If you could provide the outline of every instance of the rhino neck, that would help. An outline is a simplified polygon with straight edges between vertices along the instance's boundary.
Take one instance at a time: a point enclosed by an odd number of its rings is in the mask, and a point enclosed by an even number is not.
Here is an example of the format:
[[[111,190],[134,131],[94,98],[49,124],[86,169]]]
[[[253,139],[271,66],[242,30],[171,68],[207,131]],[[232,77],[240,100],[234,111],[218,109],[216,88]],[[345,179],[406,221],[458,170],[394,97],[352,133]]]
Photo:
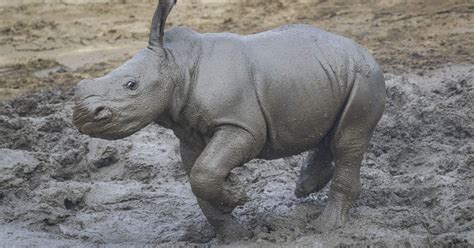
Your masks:
[[[175,63],[177,73],[175,74],[174,85],[172,91],[172,95],[169,106],[166,112],[159,116],[155,121],[155,122],[164,127],[173,130],[174,134],[181,140],[189,140],[193,136],[195,136],[194,128],[188,119],[186,114],[190,108],[189,109],[189,104],[193,89],[196,69],[197,68],[195,64],[188,61],[185,62],[178,57],[180,54],[168,50]],[[196,138],[192,138],[192,140],[196,140]]]
[[[174,29],[166,32],[165,49],[169,54],[169,58],[173,60],[176,72],[174,81],[175,81],[172,91],[171,101],[167,113],[160,117],[157,121],[158,123],[162,123],[166,122],[166,127],[173,129],[177,126],[188,126],[189,122],[184,115],[185,110],[188,108],[189,101],[193,90],[194,82],[198,67],[201,48],[200,41],[197,35],[190,35],[190,29]]]

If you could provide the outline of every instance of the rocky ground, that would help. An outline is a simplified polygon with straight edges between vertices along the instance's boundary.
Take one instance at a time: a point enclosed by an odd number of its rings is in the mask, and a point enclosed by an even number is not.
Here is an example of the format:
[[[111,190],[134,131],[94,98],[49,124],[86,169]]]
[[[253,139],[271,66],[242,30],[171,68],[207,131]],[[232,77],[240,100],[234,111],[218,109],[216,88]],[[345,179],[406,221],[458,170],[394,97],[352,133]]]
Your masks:
[[[474,243],[473,105],[474,63],[474,5],[468,1],[295,1],[261,1],[244,3],[206,4],[195,1],[179,3],[169,18],[171,25],[188,25],[199,31],[253,33],[288,23],[309,23],[352,38],[367,47],[381,63],[386,73],[388,102],[387,109],[375,133],[362,168],[363,193],[351,211],[351,221],[341,229],[319,233],[307,223],[319,215],[326,202],[326,189],[305,199],[296,199],[293,192],[303,156],[270,161],[254,160],[233,172],[247,187],[251,201],[234,211],[236,218],[256,232],[254,239],[228,244],[232,246],[269,246],[277,244],[285,246],[400,246],[473,247]],[[113,142],[90,138],[80,134],[71,126],[72,86],[82,78],[101,75],[122,62],[146,43],[148,25],[154,6],[154,1],[124,1],[115,4],[47,5],[34,4],[0,7],[0,234],[1,246],[93,246],[99,244],[114,246],[145,245],[220,245],[211,227],[198,209],[180,162],[177,139],[167,130],[153,124],[129,138]]]

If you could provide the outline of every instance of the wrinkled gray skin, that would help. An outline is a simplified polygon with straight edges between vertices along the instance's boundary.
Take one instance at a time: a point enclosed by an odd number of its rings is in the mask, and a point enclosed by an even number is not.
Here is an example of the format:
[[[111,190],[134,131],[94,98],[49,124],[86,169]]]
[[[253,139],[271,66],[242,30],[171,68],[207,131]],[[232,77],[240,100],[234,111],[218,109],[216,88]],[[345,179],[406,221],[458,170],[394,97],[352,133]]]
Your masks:
[[[174,4],[172,0],[161,0],[153,19],[149,45],[124,64],[103,77],[81,81],[77,87],[77,103],[74,113],[74,124],[80,131],[93,137],[113,140],[128,136],[153,122],[173,130],[179,139],[183,165],[189,176],[192,189],[204,214],[222,238],[231,239],[252,236],[250,231],[234,222],[230,213],[236,206],[245,203],[246,196],[236,180],[228,177],[230,171],[254,158],[273,159],[311,151],[302,168],[295,192],[299,198],[321,189],[332,179],[327,206],[321,215],[313,224],[322,230],[338,227],[348,219],[348,210],[360,192],[360,165],[374,129],[384,110],[385,98],[385,85],[383,75],[375,60],[365,50],[351,40],[307,25],[288,25],[267,32],[245,36],[227,33],[201,34],[182,27],[163,32],[165,21]]]

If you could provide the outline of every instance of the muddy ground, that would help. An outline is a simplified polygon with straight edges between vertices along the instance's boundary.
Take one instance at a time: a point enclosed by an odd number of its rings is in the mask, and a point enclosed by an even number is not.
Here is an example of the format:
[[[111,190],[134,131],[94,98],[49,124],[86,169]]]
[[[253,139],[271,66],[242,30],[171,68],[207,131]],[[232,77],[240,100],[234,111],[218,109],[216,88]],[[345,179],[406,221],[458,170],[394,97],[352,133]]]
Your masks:
[[[388,102],[387,109],[375,133],[362,168],[363,193],[351,211],[351,221],[341,229],[319,234],[307,223],[320,214],[325,204],[327,189],[303,199],[296,199],[292,192],[304,156],[269,161],[255,160],[232,172],[247,186],[250,202],[234,211],[237,219],[255,231],[253,240],[234,242],[232,246],[270,246],[274,245],[327,247],[352,245],[399,246],[473,247],[474,243],[473,105],[474,63],[474,4],[469,1],[404,1],[400,0],[366,1],[279,1],[258,0],[241,3],[203,3],[181,1],[169,18],[170,25],[186,25],[202,32],[221,32],[255,33],[287,23],[309,23],[352,38],[368,48],[382,65],[386,73]],[[146,245],[219,245],[214,232],[197,207],[179,158],[178,142],[171,132],[153,124],[129,138],[113,142],[90,138],[80,134],[71,126],[72,86],[82,78],[101,75],[121,63],[146,44],[149,23],[155,1],[116,1],[116,4],[32,4],[0,7],[0,246],[91,246],[104,243],[113,246]]]

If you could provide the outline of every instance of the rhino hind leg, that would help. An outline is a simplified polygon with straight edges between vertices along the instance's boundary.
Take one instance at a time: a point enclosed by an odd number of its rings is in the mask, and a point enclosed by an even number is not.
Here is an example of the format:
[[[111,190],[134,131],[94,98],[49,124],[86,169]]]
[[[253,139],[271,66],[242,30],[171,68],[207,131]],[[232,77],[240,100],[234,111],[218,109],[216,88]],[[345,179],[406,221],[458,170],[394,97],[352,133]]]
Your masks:
[[[333,158],[330,148],[329,143],[329,139],[325,137],[314,150],[310,152],[303,163],[298,181],[297,181],[295,190],[295,194],[298,198],[302,198],[307,196],[312,193],[317,192],[324,188],[329,182],[332,178],[334,173]]]
[[[349,216],[349,211],[354,200],[357,199],[361,192],[360,173],[360,167],[371,137],[376,125],[383,113],[385,101],[385,88],[382,74],[376,73],[371,77],[365,78],[366,82],[356,81],[352,89],[345,107],[339,119],[330,135],[330,149],[335,162],[335,169],[333,178],[331,184],[327,203],[323,212],[316,221],[315,227],[321,230],[330,230],[339,227],[347,221]]]

